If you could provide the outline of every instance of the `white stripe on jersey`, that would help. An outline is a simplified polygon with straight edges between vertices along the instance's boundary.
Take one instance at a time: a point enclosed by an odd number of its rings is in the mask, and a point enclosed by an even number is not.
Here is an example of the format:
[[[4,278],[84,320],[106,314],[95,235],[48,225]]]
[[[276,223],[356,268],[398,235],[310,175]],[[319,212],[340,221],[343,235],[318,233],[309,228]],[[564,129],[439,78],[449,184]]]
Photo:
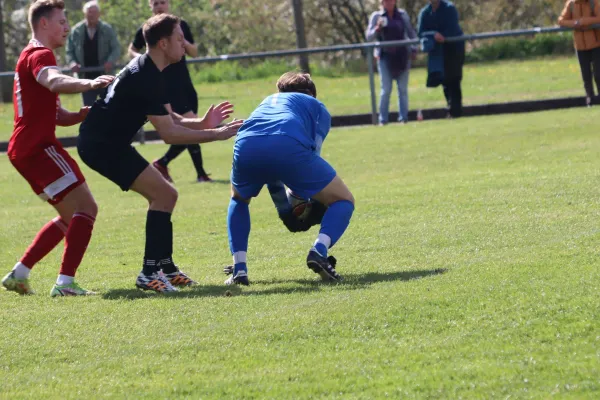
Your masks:
[[[17,72],[15,72],[14,80],[16,85],[15,93],[17,102],[18,110],[18,114],[17,114],[19,118],[23,116],[23,109],[21,93],[22,89],[21,88],[19,76]]]
[[[57,66],[45,66],[47,67],[43,67],[38,73],[36,77],[36,81],[40,82],[39,81],[39,79],[41,75],[45,70],[50,69],[55,69],[59,71],[60,73],[60,68]]]

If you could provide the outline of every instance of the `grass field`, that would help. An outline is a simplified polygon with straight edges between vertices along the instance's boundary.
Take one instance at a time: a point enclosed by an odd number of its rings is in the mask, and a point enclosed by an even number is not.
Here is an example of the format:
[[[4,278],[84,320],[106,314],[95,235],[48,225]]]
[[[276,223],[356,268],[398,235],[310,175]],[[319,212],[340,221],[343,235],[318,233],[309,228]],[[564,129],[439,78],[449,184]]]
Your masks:
[[[432,122],[378,128],[367,127],[333,130],[323,150],[356,196],[357,208],[349,230],[332,252],[338,259],[338,271],[347,278],[343,284],[321,284],[303,262],[317,231],[293,235],[283,229],[266,192],[253,202],[249,263],[252,286],[232,289],[233,296],[226,298],[221,267],[230,261],[225,227],[232,142],[203,146],[208,168],[219,183],[194,185],[190,158],[183,154],[171,167],[181,197],[174,217],[176,262],[202,285],[170,296],[143,294],[133,287],[142,256],[145,203],[135,195],[121,193],[116,186],[83,168],[101,209],[93,238],[79,273],[80,284],[99,292],[98,297],[51,299],[48,294],[56,275],[62,251],[54,251],[32,272],[32,283],[39,294],[26,298],[0,291],[2,330],[0,337],[0,398],[378,398],[598,398],[600,391],[600,265],[598,261],[600,145],[596,108]],[[37,200],[3,155],[0,170],[3,224],[0,230],[0,263],[7,272],[38,230],[53,215],[49,207]],[[166,146],[150,144],[139,148],[147,158],[158,156]]]
[[[465,66],[463,92],[465,104],[472,105],[534,99],[541,99],[572,96],[584,96],[577,60],[572,57],[535,60],[519,62],[512,61],[489,64],[471,64]],[[273,92],[277,77],[272,78],[250,81],[205,84],[197,81],[196,88],[199,96],[200,110],[204,110],[212,103],[228,100],[235,104],[237,118],[246,118],[262,99]],[[327,78],[316,76],[319,98],[326,104],[333,115],[356,114],[369,113],[371,109],[368,75],[339,78]],[[411,72],[409,92],[410,109],[420,109],[445,106],[441,88],[433,89],[425,89],[426,73],[425,69],[416,69]],[[12,131],[13,111],[12,105],[0,104],[0,141],[9,139]],[[75,110],[81,106],[81,97],[77,95],[61,96],[64,108]],[[73,136],[78,132],[76,127],[58,127],[57,136]],[[397,111],[397,92],[394,88],[391,103],[391,110]]]

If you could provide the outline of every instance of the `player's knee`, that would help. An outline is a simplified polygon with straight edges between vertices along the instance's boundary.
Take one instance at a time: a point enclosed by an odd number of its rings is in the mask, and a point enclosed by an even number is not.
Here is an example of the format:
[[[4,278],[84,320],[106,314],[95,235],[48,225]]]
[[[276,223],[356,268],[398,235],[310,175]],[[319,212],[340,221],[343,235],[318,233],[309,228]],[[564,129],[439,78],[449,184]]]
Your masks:
[[[98,213],[98,206],[95,200],[90,196],[90,197],[83,199],[79,203],[76,212],[79,212],[84,213],[94,218],[96,218],[96,217]]]
[[[355,199],[351,192],[348,192],[347,197],[348,198],[344,199],[350,202],[355,206]]]
[[[176,204],[178,199],[178,192],[173,186],[169,185],[169,189],[166,190],[161,193],[162,199],[166,206],[170,206],[171,208],[175,207]]]

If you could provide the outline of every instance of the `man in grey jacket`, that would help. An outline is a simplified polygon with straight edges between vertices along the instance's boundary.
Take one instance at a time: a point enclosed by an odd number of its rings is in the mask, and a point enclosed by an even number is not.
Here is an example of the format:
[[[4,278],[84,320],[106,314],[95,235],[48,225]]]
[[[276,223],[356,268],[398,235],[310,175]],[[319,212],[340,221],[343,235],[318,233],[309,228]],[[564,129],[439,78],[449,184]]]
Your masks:
[[[388,123],[389,102],[392,89],[393,80],[397,81],[399,112],[398,122],[404,123],[408,121],[408,83],[411,61],[416,55],[416,47],[404,47],[375,48],[375,56],[378,60],[378,66],[381,82],[379,114],[379,124],[383,125]],[[417,36],[407,13],[402,9],[396,8],[396,0],[381,0],[382,9],[373,13],[370,18],[366,34],[367,41],[387,41],[415,39]]]
[[[82,67],[103,67],[106,74],[112,74],[115,66],[120,57],[121,51],[119,43],[115,32],[112,26],[100,19],[100,7],[97,1],[87,1],[83,7],[85,19],[74,26],[67,40],[66,47],[66,60],[73,72],[78,73]],[[102,90],[91,90],[82,94],[83,98],[83,102],[85,106],[91,106]],[[90,79],[94,79],[98,76],[102,75],[102,71],[95,72],[83,72],[83,78]]]

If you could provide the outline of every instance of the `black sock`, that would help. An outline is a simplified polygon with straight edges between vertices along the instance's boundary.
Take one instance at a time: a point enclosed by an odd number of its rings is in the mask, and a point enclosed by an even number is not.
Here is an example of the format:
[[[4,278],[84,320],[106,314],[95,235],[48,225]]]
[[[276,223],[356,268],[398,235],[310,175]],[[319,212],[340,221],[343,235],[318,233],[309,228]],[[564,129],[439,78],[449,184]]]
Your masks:
[[[188,145],[187,148],[197,173],[197,176],[200,177],[206,176],[206,173],[203,167],[203,162],[201,150],[200,145],[196,144],[192,145]]]
[[[171,213],[153,210],[147,211],[146,232],[146,239],[143,272],[147,275],[156,272],[160,271],[160,261],[171,257],[172,245],[172,236]]]
[[[158,272],[160,267],[158,266],[159,262],[157,260],[153,259],[148,259],[144,258],[143,264],[142,271],[143,274],[149,276],[157,272]]]
[[[178,269],[172,259],[173,247],[173,230],[172,223],[173,222],[169,221],[169,226],[165,235],[167,247],[166,245],[166,252],[169,256],[166,258],[160,260],[160,267],[163,273],[167,274],[172,273],[177,271]]]
[[[185,150],[186,146],[187,145],[171,145],[168,150],[162,158],[158,160],[158,163],[165,167],[169,164],[169,162],[176,158],[178,156]]]

